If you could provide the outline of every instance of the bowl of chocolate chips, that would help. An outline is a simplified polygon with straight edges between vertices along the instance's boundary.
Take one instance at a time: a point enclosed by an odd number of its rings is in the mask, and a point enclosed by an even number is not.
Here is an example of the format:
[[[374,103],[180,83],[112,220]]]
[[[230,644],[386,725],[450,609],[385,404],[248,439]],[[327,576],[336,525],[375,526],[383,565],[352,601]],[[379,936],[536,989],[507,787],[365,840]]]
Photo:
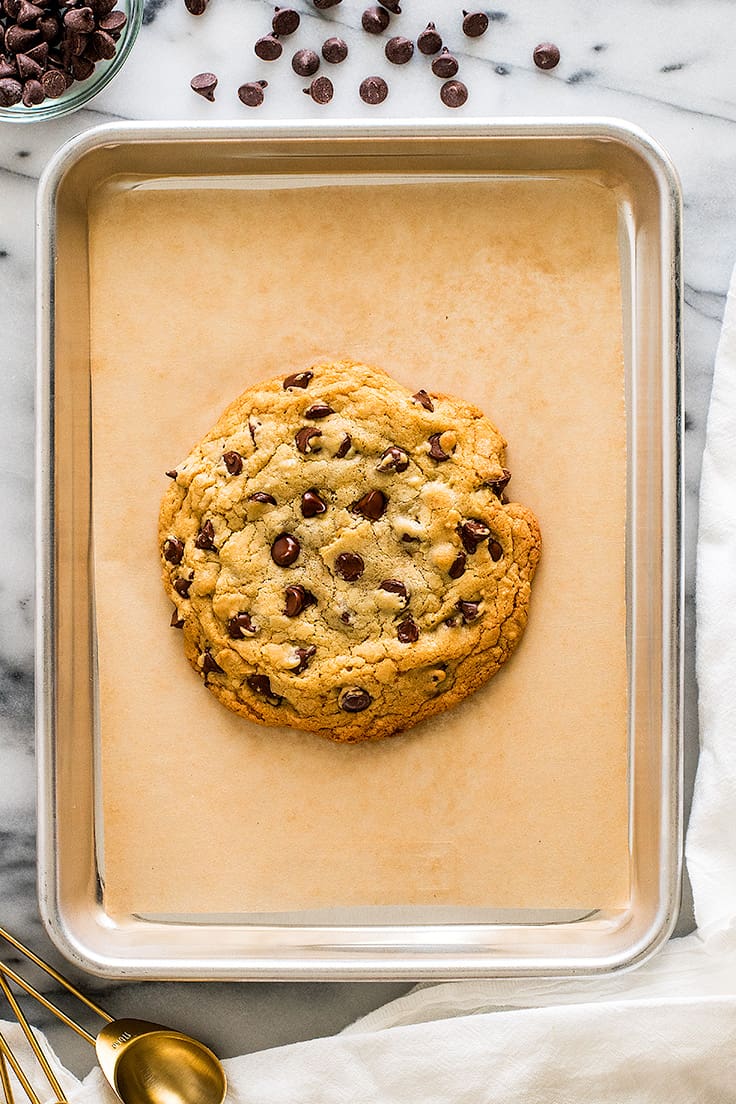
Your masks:
[[[143,0],[0,0],[0,120],[23,122],[55,118],[80,108],[109,83],[124,63],[134,42],[142,20]]]

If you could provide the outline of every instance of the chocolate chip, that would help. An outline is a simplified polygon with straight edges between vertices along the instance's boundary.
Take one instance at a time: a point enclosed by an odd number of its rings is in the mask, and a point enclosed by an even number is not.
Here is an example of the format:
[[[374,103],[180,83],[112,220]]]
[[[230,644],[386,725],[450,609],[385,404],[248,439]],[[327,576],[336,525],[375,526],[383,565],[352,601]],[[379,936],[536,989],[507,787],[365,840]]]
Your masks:
[[[444,79],[454,77],[458,71],[459,66],[456,58],[450,54],[447,47],[443,47],[440,53],[432,62],[432,71],[435,76]]]
[[[452,457],[443,450],[440,441],[443,433],[436,433],[429,436],[429,441],[430,445],[429,456],[437,462],[443,462],[448,460]]]
[[[28,52],[25,56],[43,66],[47,64],[49,49],[48,42],[41,42],[41,43]]]
[[[0,56],[0,79],[4,79],[8,78],[15,79],[18,75],[17,65],[15,60]]]
[[[421,389],[411,397],[412,399],[424,407],[427,411],[432,412],[434,411],[434,406],[432,400],[426,390]]]
[[[250,436],[253,443],[256,448],[256,430],[257,426],[250,421],[249,420],[248,427]],[[258,428],[260,428],[260,423],[258,423]]]
[[[443,84],[440,90],[440,97],[443,104],[450,108],[457,108],[461,107],[467,102],[468,96],[468,91],[467,87],[462,81],[452,79]]]
[[[325,76],[319,76],[312,81],[309,88],[303,89],[304,93],[311,96],[312,100],[319,105],[324,105],[328,103],[332,100],[334,93],[334,88],[330,79]]]
[[[43,66],[27,55],[23,54],[17,54],[16,61],[17,73],[21,80],[35,79],[37,82],[43,74],[44,70]]]
[[[253,501],[260,504],[277,505],[276,499],[271,495],[265,492],[257,491],[249,496],[249,501]]]
[[[214,539],[215,534],[213,522],[208,519],[201,527],[195,541],[195,548],[202,550],[209,551],[215,550]]]
[[[208,0],[184,0],[185,6],[189,13],[195,16],[199,16],[203,15],[207,8],[208,4]]]
[[[398,0],[383,0],[383,6],[392,14],[401,14],[402,9],[401,8]]]
[[[489,542],[489,552],[493,562],[497,562],[503,557],[503,549],[501,545],[498,541],[493,540]]]
[[[268,86],[268,82],[264,80],[247,82],[240,86],[238,90],[238,96],[241,102],[246,106],[253,108],[261,106],[264,101],[264,89]]]
[[[277,706],[281,704],[282,697],[273,693],[271,687],[269,678],[264,675],[253,674],[246,679],[248,687],[255,692],[265,697],[270,705]]]
[[[289,376],[283,381],[283,389],[285,390],[296,387],[302,389],[306,389],[313,377],[313,373],[309,370],[304,372],[296,373]]]
[[[163,554],[165,559],[170,563],[176,565],[181,563],[184,553],[185,547],[184,542],[177,538],[168,538],[164,541],[163,548]]]
[[[228,634],[231,639],[240,640],[245,638],[243,634],[248,633],[252,635],[258,632],[258,627],[252,620],[249,613],[242,611],[227,620],[227,628]]]
[[[334,413],[334,409],[325,403],[315,403],[305,411],[305,417],[315,420],[320,420]]]
[[[301,551],[301,547],[297,538],[291,534],[287,533],[282,533],[275,540],[272,545],[271,551],[272,559],[278,566],[287,567],[294,563],[297,559]]]
[[[342,0],[312,0],[314,7],[320,10],[325,10],[338,5]]]
[[[335,454],[335,457],[341,459],[346,456],[352,444],[352,436],[346,432],[340,445]]]
[[[511,474],[508,469],[502,468],[503,474],[500,479],[490,481],[486,484],[493,492],[497,497],[501,498],[511,478]]]
[[[385,494],[379,490],[370,490],[357,501],[353,505],[353,511],[370,520],[378,520],[385,512],[388,500]]]
[[[64,18],[64,22],[65,26],[78,33],[83,34],[90,34],[95,28],[95,19],[91,8],[87,7],[81,8],[73,8],[65,13]]]
[[[20,102],[22,98],[23,87],[20,82],[11,77],[0,78],[0,106],[5,107],[11,107]]]
[[[408,600],[408,594],[406,586],[401,581],[393,579],[384,579],[380,584],[379,590],[380,589],[389,593],[397,594],[403,598]]]
[[[350,624],[352,618],[350,612],[345,611],[340,614],[340,620],[345,624]]]
[[[369,8],[364,11],[361,18],[362,27],[367,33],[374,34],[380,34],[386,29],[390,21],[390,16],[388,11],[382,6],[377,5]]]
[[[296,51],[292,59],[292,68],[297,75],[303,77],[311,76],[318,70],[320,62],[319,57],[314,50],[308,49],[301,49]]]
[[[476,620],[479,614],[479,602],[471,601],[465,601],[461,600],[456,603],[456,607],[460,612],[465,623],[468,623]]]
[[[282,8],[276,7],[272,22],[272,29],[274,34],[282,36],[287,36],[295,32],[298,28],[300,24],[300,16],[298,12],[289,8]]]
[[[62,73],[57,70],[48,70],[43,76],[41,80],[42,86],[47,97],[53,99],[59,98],[66,90],[67,86],[66,81]]]
[[[6,14],[13,20],[17,19],[20,8],[21,0],[5,0],[4,7]]]
[[[344,61],[348,55],[348,47],[344,40],[338,37],[332,37],[325,40],[322,46],[322,55],[324,60],[331,64],[338,64]]]
[[[391,445],[383,452],[376,465],[376,470],[384,473],[389,472],[403,472],[409,467],[409,458],[407,453],[402,449],[397,446]]]
[[[464,553],[460,553],[455,559],[449,569],[448,574],[454,580],[460,578],[464,573],[466,569],[466,557]]]
[[[223,460],[229,474],[233,476],[239,475],[243,469],[243,458],[237,451],[229,450],[223,454]]]
[[[38,43],[40,39],[38,31],[34,29],[21,27],[17,25],[12,25],[6,30],[5,41],[6,49],[11,53],[16,54],[26,52]]]
[[[254,51],[257,57],[265,61],[273,61],[278,59],[281,55],[283,51],[283,46],[274,35],[269,34],[258,39],[254,46]]]
[[[409,39],[403,36],[395,36],[386,43],[385,54],[387,60],[393,64],[400,65],[408,63],[413,56],[414,48],[413,42]]]
[[[463,545],[467,553],[473,555],[476,551],[478,546],[490,537],[490,528],[482,521],[475,519],[471,519],[460,525],[460,534]]]
[[[167,477],[173,480],[176,480],[178,475],[177,471],[174,469],[171,469],[165,472],[165,474]]]
[[[417,39],[417,47],[421,53],[428,56],[438,53],[442,47],[442,39],[433,22],[429,22],[425,30],[420,33]]]
[[[73,57],[71,60],[71,71],[74,78],[81,81],[89,78],[92,74],[95,67],[95,63],[85,57]]]
[[[15,18],[17,23],[23,26],[30,25],[45,14],[42,8],[26,0],[21,0],[16,17]],[[94,19],[92,24],[94,26]]]
[[[188,598],[193,579],[181,577],[175,580],[173,584],[173,589],[183,598]]]
[[[489,19],[487,14],[481,11],[473,12],[463,11],[464,18],[462,24],[463,33],[467,36],[473,38],[482,36],[488,28],[489,24]]]
[[[300,585],[296,585],[286,587],[285,592],[285,603],[284,614],[288,617],[292,618],[298,616],[303,610],[316,603],[316,599],[312,593]]]
[[[41,83],[36,79],[32,79],[25,80],[22,97],[22,101],[25,106],[30,107],[41,104],[46,98]]]
[[[554,69],[559,63],[560,59],[560,50],[555,44],[547,42],[537,45],[533,52],[533,59],[534,63],[539,69],[546,70]]]
[[[301,427],[295,435],[295,441],[298,451],[303,454],[307,454],[319,451],[320,445],[311,443],[322,437],[322,432],[314,427]]]
[[[170,627],[179,629],[183,628],[185,622],[183,618],[180,618],[179,613],[176,607],[174,607],[171,617],[170,622]]]
[[[345,581],[352,582],[356,581],[362,576],[365,569],[364,561],[361,556],[355,553],[345,552],[338,555],[335,562],[335,568],[338,573]]]
[[[387,83],[381,76],[372,76],[364,79],[361,84],[359,90],[360,98],[367,104],[375,106],[385,101],[389,91]]]
[[[420,634],[418,626],[410,616],[398,624],[397,629],[397,636],[400,642],[405,643],[415,643],[418,639]]]
[[[59,33],[60,27],[59,21],[53,16],[47,15],[38,21],[37,25],[37,29],[44,43],[48,43],[54,40]]]
[[[338,700],[339,707],[344,711],[352,713],[362,712],[369,707],[373,700],[370,694],[364,689],[354,687],[343,690],[340,694]]]
[[[206,648],[202,656],[202,670],[204,674],[219,673],[224,673],[223,669],[217,662],[212,655],[209,649]]]
[[[294,650],[299,659],[298,667],[292,669],[293,673],[298,675],[304,671],[308,665],[308,661],[316,652],[316,647],[313,645],[308,645],[306,648],[298,647]]]
[[[120,32],[127,23],[127,18],[124,12],[120,11],[112,11],[110,14],[98,20],[98,28],[112,34]]]
[[[318,493],[316,489],[312,488],[303,494],[301,500],[301,512],[303,517],[309,518],[324,514],[327,509],[327,505]]]

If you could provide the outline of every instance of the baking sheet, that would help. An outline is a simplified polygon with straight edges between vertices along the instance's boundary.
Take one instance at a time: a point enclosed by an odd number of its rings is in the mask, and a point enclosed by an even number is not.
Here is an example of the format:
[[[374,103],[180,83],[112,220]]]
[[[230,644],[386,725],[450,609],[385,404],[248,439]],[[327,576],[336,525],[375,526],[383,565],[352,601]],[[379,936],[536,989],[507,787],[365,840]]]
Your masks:
[[[97,193],[90,214],[95,551],[106,910],[111,914],[267,913],[355,906],[454,906],[508,908],[588,908],[624,905],[629,895],[624,551],[626,468],[617,212],[614,194],[597,180],[573,175],[533,180],[353,181],[348,187],[305,178],[243,187],[243,181],[117,181]],[[508,438],[513,496],[537,511],[545,542],[525,640],[509,664],[490,684],[459,707],[390,742],[346,748],[291,730],[262,729],[228,713],[207,693],[184,659],[159,579],[156,521],[164,477],[243,386],[328,356],[352,356],[382,366],[408,386],[453,391],[482,406]]]

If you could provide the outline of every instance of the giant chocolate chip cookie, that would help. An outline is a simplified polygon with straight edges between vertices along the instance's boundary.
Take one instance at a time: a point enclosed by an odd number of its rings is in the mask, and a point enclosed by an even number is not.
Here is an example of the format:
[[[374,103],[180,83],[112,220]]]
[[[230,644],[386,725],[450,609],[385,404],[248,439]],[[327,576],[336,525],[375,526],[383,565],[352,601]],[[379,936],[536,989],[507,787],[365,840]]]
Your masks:
[[[455,704],[481,686],[507,660],[526,626],[531,582],[540,553],[540,531],[532,512],[504,496],[510,474],[503,466],[505,441],[481,411],[459,399],[422,390],[413,395],[378,369],[347,361],[325,364],[245,390],[176,470],[162,503],[159,530],[164,584],[175,606],[172,625],[182,628],[186,655],[207,686],[227,707],[259,723],[302,728],[341,742],[389,737]]]

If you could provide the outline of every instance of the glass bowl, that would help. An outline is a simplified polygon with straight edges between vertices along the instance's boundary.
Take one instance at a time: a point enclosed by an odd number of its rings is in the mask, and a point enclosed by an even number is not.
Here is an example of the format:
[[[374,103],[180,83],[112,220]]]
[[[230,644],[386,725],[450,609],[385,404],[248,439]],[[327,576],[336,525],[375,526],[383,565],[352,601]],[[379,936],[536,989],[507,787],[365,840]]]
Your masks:
[[[58,98],[45,100],[42,104],[28,107],[20,103],[11,107],[0,107],[0,121],[21,122],[47,121],[69,114],[85,105],[112,80],[124,64],[136,39],[142,21],[144,0],[118,0],[116,10],[123,11],[127,18],[113,58],[97,62],[91,76],[83,81],[76,81]]]

